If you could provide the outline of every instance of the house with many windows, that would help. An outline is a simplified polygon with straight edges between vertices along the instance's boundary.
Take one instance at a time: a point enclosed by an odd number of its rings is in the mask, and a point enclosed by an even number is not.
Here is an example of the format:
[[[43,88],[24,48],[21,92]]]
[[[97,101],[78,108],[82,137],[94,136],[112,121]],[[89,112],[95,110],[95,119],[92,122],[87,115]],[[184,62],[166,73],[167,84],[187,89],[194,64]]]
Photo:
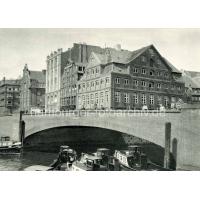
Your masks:
[[[18,79],[14,80],[15,79],[8,79],[8,80],[4,77],[2,81],[0,81],[0,114],[9,114],[20,111],[19,110],[20,104],[20,81],[22,80]]]
[[[167,60],[163,57],[153,45],[151,45],[135,51],[131,51],[123,50],[119,45],[117,49],[111,48],[107,48],[101,53],[96,53],[92,52],[85,70],[85,72],[81,79],[78,81],[77,88],[78,95],[77,108],[82,109],[141,109],[144,105],[148,107],[148,109],[156,109],[162,106],[169,108],[178,101],[183,98],[184,90],[184,84],[181,72],[177,69]]]

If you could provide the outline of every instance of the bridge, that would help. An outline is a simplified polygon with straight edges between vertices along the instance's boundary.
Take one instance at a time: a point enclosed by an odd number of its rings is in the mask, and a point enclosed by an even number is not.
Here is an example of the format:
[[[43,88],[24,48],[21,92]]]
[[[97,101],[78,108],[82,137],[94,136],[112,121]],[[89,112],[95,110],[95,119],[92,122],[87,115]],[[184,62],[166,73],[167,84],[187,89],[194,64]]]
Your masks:
[[[119,111],[86,111],[80,111],[60,113],[51,114],[35,115],[23,115],[23,119],[26,125],[25,128],[25,139],[31,135],[36,134],[44,130],[48,130],[57,127],[80,126],[91,127],[95,127],[118,131],[124,133],[138,137],[163,147],[165,146],[165,122],[172,122],[171,143],[171,152],[176,154],[175,157],[177,163],[177,167],[182,169],[190,167],[200,167],[200,136],[199,129],[200,131],[199,120],[199,112],[195,113],[187,110],[180,113],[175,112],[171,113],[148,112],[148,113],[141,112]],[[177,152],[173,152],[173,143],[175,140],[177,144],[176,151]],[[196,113],[198,117],[194,117]]]

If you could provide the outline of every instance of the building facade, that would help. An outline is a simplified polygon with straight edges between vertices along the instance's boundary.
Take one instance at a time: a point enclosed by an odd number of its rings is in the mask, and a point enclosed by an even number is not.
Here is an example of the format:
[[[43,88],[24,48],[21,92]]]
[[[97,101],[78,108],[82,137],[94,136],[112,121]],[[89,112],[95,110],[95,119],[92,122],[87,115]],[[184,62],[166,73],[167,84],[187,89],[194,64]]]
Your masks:
[[[20,80],[7,80],[6,81],[5,76],[1,82],[0,80],[0,113],[6,114],[10,114],[14,112],[18,112],[19,111],[20,103]]]
[[[101,51],[101,48],[97,46],[93,46],[85,44],[74,43],[72,48],[70,48],[66,51],[59,49],[50,54],[47,58],[46,87],[46,98],[45,109],[48,111],[58,111],[64,109],[73,109],[76,105],[76,83],[80,76],[83,74],[85,63],[87,63],[89,56],[92,51],[96,52]]]
[[[200,72],[198,72],[182,70],[183,78],[183,79],[185,83],[185,96],[187,103],[200,103]]]
[[[89,62],[86,68],[83,76],[77,84],[78,95],[77,108],[80,109],[141,109],[144,105],[148,107],[148,109],[156,109],[162,106],[169,108],[178,101],[183,98],[184,90],[184,83],[181,77],[181,72],[176,69],[173,65],[163,58],[153,45],[148,46],[132,52],[126,50],[122,50],[120,46],[116,49],[108,48],[102,53],[92,53],[90,57]]]
[[[29,70],[27,64],[25,66],[24,65],[23,74],[21,82],[21,87],[20,110],[25,112],[27,113],[31,111],[32,110],[37,109],[44,110],[45,108],[45,86],[46,70],[40,71],[33,71]]]

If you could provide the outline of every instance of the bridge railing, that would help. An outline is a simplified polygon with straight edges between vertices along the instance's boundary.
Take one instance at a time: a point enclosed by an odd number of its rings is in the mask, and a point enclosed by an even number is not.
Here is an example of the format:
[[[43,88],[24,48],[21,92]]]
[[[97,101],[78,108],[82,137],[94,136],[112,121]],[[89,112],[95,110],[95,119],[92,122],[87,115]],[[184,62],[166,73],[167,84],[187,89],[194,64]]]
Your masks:
[[[165,113],[180,113],[180,111],[176,110],[166,110],[162,111],[158,110],[70,110],[66,111],[48,112],[32,113],[23,114],[26,116],[30,116],[34,117],[36,116],[51,117],[49,116],[62,117],[99,117],[114,116],[112,117],[118,116],[116,117],[133,116],[159,116],[157,117],[163,116],[161,117],[165,116]]]

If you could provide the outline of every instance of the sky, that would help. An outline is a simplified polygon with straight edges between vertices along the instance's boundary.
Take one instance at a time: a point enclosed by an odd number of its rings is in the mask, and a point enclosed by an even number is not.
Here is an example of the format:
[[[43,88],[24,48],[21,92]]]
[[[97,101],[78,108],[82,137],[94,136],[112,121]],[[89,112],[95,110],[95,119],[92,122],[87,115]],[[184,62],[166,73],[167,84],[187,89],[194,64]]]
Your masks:
[[[46,56],[59,48],[63,48],[64,51],[73,46],[73,43],[85,43],[93,45],[97,45],[103,47],[113,47],[117,44],[121,44],[122,49],[125,49],[133,51],[139,48],[153,44],[159,52],[171,62],[176,68],[194,71],[200,71],[200,29],[124,29],[90,29],[92,28],[84,29],[31,29],[4,29],[0,28],[0,79],[2,79],[5,75],[6,79],[19,77],[22,73],[23,67],[27,62],[29,70],[41,70],[46,68]]]

